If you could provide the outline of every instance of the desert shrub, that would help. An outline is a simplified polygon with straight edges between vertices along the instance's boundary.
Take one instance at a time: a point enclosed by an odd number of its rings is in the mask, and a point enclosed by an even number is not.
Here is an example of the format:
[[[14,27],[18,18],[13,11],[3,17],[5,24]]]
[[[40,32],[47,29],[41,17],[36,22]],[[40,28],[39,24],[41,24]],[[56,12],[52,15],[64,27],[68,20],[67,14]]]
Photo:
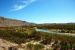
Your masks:
[[[30,43],[28,44],[27,45],[27,49],[32,50],[39,50],[44,48],[44,46],[40,44],[36,44],[36,45]]]
[[[34,50],[40,50],[44,48],[44,46],[40,44],[36,44],[35,46],[34,44]]]
[[[33,50],[32,47],[33,49],[33,44],[29,43],[28,45],[27,43],[27,49],[32,50]]]

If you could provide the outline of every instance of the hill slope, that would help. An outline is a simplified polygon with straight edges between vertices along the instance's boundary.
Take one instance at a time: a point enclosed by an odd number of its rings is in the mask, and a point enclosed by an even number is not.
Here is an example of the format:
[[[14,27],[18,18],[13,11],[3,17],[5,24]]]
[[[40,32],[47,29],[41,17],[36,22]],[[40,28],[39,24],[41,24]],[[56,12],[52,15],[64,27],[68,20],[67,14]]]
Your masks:
[[[24,21],[12,19],[6,18],[0,16],[0,27],[4,27],[11,26],[20,26],[29,25],[33,25],[33,23],[31,23]]]

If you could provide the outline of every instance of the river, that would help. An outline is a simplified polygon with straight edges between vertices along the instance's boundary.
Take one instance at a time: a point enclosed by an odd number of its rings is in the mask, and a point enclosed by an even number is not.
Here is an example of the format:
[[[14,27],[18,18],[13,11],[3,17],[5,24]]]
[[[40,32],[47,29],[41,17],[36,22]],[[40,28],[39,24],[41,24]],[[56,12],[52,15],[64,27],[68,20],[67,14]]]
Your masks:
[[[65,33],[53,32],[48,30],[42,29],[34,29],[39,32],[44,32],[54,34],[64,35],[71,36],[75,36],[75,34],[73,33]]]

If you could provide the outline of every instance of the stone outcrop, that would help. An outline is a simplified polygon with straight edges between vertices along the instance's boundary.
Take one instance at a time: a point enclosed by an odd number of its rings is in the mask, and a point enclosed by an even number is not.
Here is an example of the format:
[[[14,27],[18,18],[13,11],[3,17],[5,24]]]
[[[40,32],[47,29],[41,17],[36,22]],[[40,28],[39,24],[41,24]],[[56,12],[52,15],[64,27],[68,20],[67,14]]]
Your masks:
[[[3,39],[0,39],[0,50],[17,50],[17,48],[18,44],[7,41]]]

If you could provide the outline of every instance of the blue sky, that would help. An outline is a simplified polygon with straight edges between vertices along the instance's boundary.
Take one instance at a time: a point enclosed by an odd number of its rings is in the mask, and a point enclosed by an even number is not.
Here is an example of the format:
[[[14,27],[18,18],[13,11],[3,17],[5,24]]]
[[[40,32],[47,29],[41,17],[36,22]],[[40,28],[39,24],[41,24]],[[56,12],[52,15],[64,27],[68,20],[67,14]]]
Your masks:
[[[5,16],[3,17],[9,18],[21,20],[30,22],[39,23],[62,23],[75,22],[75,0],[0,0],[0,16]]]

